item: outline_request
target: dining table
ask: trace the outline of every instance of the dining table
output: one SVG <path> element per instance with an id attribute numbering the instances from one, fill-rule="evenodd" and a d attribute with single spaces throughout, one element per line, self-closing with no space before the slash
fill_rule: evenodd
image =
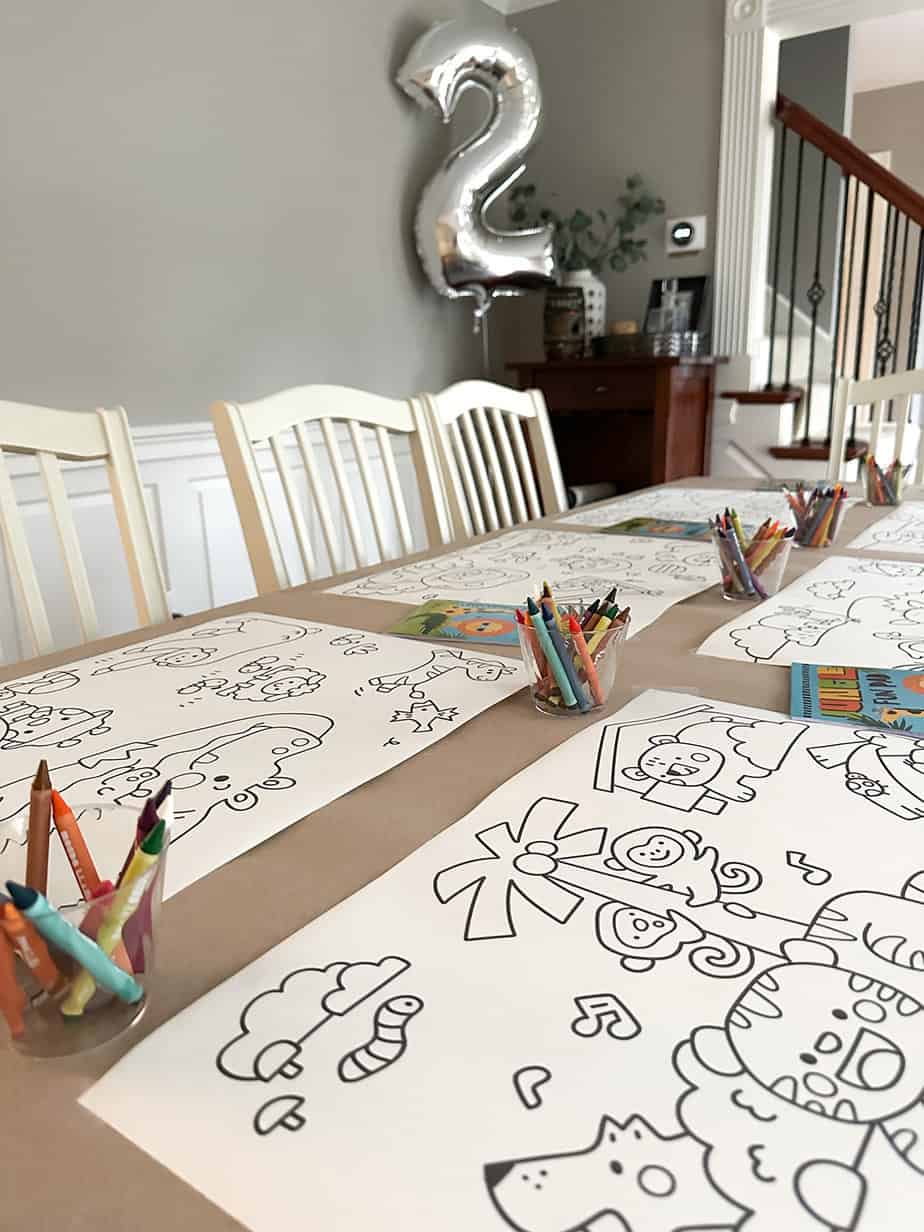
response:
<path id="1" fill-rule="evenodd" d="M 467 813 L 498 786 L 585 727 L 612 713 L 646 688 L 668 689 L 789 714 L 789 672 L 781 668 L 696 655 L 697 646 L 735 613 L 716 585 L 676 605 L 628 642 L 618 678 L 605 708 L 585 717 L 550 717 L 535 710 L 524 687 L 404 763 L 338 798 L 170 898 L 163 906 L 158 939 L 158 970 L 144 1015 L 126 1034 L 95 1051 L 55 1060 L 26 1058 L 0 1045 L 0 1227 L 38 1232 L 183 1232 L 227 1232 L 239 1223 L 79 1105 L 77 1098 L 139 1040 L 295 931 L 356 892 Z M 325 593 L 332 579 L 324 579 L 50 654 L 0 669 L 0 682 L 189 627 L 218 616 L 253 611 L 326 622 L 376 633 L 387 631 L 415 605 Z M 785 579 L 791 581 L 832 554 L 869 555 L 840 547 L 890 511 L 856 502 L 848 510 L 835 548 L 793 550 Z M 695 478 L 676 481 L 672 486 L 754 489 L 753 480 Z M 552 517 L 525 524 L 584 534 L 599 532 Z M 424 559 L 454 550 L 443 546 L 407 559 Z M 492 653 L 519 656 L 516 647 L 492 647 Z M 902 554 L 876 550 L 876 556 L 896 559 Z M 363 568 L 336 581 L 376 571 Z"/>

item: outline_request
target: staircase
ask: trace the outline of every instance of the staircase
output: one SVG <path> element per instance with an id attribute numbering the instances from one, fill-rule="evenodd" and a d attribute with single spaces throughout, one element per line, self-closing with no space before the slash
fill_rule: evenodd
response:
<path id="1" fill-rule="evenodd" d="M 767 377 L 757 388 L 723 390 L 723 396 L 735 400 L 732 422 L 737 441 L 771 474 L 822 473 L 828 456 L 834 388 L 842 376 L 861 379 L 917 366 L 924 285 L 924 197 L 808 111 L 780 94 L 776 106 L 778 163 L 765 316 L 768 328 L 757 357 L 758 370 Z M 855 411 L 849 430 L 848 458 L 864 452 L 863 429 L 869 417 Z M 822 253 L 835 242 L 833 287 L 824 286 Z M 826 186 L 838 176 L 837 218 L 826 217 Z M 805 192 L 809 159 L 818 164 L 817 194 Z M 784 237 L 788 252 L 782 257 Z"/>

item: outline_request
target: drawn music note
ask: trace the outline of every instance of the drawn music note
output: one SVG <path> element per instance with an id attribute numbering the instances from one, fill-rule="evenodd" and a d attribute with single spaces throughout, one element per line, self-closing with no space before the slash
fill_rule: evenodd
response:
<path id="1" fill-rule="evenodd" d="M 641 1026 L 633 1014 L 616 995 L 608 993 L 575 996 L 574 1001 L 581 1014 L 571 1024 L 572 1032 L 584 1038 L 593 1038 L 605 1028 L 609 1036 L 615 1039 L 626 1040 L 634 1038 L 641 1030 Z"/>
<path id="2" fill-rule="evenodd" d="M 830 871 L 822 867 L 808 863 L 805 852 L 787 851 L 786 856 L 786 861 L 789 866 L 800 872 L 804 882 L 813 886 L 822 886 L 830 880 L 832 875 Z"/>

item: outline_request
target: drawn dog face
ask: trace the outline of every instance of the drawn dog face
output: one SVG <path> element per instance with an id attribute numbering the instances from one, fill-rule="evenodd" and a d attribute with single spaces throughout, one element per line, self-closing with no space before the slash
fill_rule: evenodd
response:
<path id="1" fill-rule="evenodd" d="M 709 783 L 720 771 L 724 763 L 722 754 L 711 748 L 682 742 L 674 735 L 658 735 L 650 738 L 650 747 L 640 757 L 638 767 L 647 777 L 675 786 L 702 786 Z"/>
<path id="2" fill-rule="evenodd" d="M 428 587 L 489 589 L 505 583 L 527 580 L 530 576 L 527 570 L 512 567 L 505 563 L 494 565 L 483 562 L 460 561 L 453 564 L 446 564 L 440 571 L 427 574 L 426 583 Z"/>
<path id="3" fill-rule="evenodd" d="M 833 951 L 817 946 L 822 962 L 798 962 L 772 968 L 756 978 L 729 1011 L 726 1024 L 731 1045 L 748 1072 L 763 1086 L 781 1098 L 819 1116 L 847 1122 L 875 1122 L 896 1114 L 919 1100 L 924 1089 L 924 1054 L 921 1047 L 920 1002 L 868 977 L 836 968 Z"/>
<path id="4" fill-rule="evenodd" d="M 492 1201 L 506 1223 L 520 1232 L 571 1232 L 587 1228 L 606 1215 L 605 1226 L 615 1232 L 669 1232 L 682 1227 L 731 1227 L 737 1224 L 738 1212 L 709 1182 L 702 1164 L 703 1147 L 684 1134 L 664 1138 L 640 1116 L 632 1116 L 623 1125 L 610 1117 L 602 1117 L 595 1142 L 584 1150 L 488 1164 L 483 1171 Z"/>

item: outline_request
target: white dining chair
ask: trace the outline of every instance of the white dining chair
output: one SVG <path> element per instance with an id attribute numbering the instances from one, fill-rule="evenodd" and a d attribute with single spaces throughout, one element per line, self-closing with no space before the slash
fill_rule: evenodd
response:
<path id="1" fill-rule="evenodd" d="M 568 509 L 565 488 L 544 398 L 538 390 L 519 391 L 481 380 L 459 382 L 436 394 L 420 394 L 436 445 L 454 539 L 463 539 Z"/>
<path id="2" fill-rule="evenodd" d="M 0 401 L 0 526 L 8 564 L 36 655 L 55 649 L 47 611 L 39 585 L 32 554 L 4 454 L 34 455 L 43 483 L 83 642 L 98 637 L 97 612 L 60 464 L 61 460 L 105 463 L 139 624 L 161 623 L 171 618 L 166 592 L 125 412 L 121 408 L 80 412 Z"/>
<path id="3" fill-rule="evenodd" d="M 394 434 L 408 440 L 420 499 L 427 542 L 418 547 L 438 545 L 448 537 L 448 524 L 433 446 L 422 409 L 411 401 L 396 400 L 339 386 L 311 385 L 294 388 L 245 404 L 218 402 L 211 407 L 211 414 L 235 500 L 258 593 L 262 594 L 290 586 L 290 575 L 255 447 L 268 443 L 278 477 L 306 580 L 320 575 L 305 513 L 313 505 L 333 574 L 375 563 L 365 539 L 347 468 L 355 465 L 380 562 L 416 551 L 392 442 Z M 320 455 L 329 471 L 339 519 L 345 526 L 354 562 L 348 563 L 319 464 Z M 295 449 L 305 478 L 309 503 L 304 507 L 289 457 Z M 345 425 L 352 458 L 345 456 L 338 438 L 338 425 Z M 367 435 L 373 435 L 379 459 L 375 467 L 367 449 Z M 393 525 L 387 525 L 380 497 L 386 492 Z M 392 543 L 400 543 L 400 552 L 391 551 Z"/>
<path id="4" fill-rule="evenodd" d="M 907 428 L 913 408 L 912 395 L 924 394 L 924 369 L 910 369 L 883 376 L 861 380 L 841 378 L 836 386 L 827 477 L 829 483 L 837 482 L 843 477 L 849 413 L 851 407 L 873 407 L 868 445 L 870 453 L 875 455 L 879 444 L 885 414 L 891 402 L 896 428 L 894 448 L 890 452 L 897 458 L 901 458 Z M 912 482 L 921 484 L 924 473 L 924 430 L 922 430 L 912 475 Z"/>

